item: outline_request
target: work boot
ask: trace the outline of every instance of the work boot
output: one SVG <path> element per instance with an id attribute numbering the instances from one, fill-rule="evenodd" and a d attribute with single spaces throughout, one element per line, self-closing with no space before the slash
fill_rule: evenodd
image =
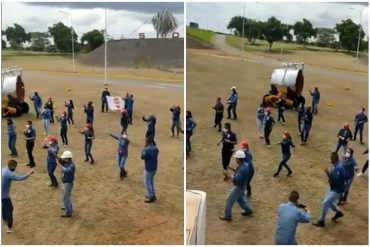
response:
<path id="1" fill-rule="evenodd" d="M 90 160 L 88 158 L 84 160 L 84 162 L 88 162 Z"/>
<path id="2" fill-rule="evenodd" d="M 254 213 L 251 211 L 247 211 L 245 212 L 244 212 L 240 215 L 246 216 L 250 216 Z"/>
<path id="3" fill-rule="evenodd" d="M 122 168 L 120 171 L 120 179 L 122 180 L 124 176 L 124 173 Z"/>
<path id="4" fill-rule="evenodd" d="M 231 218 L 227 218 L 224 216 L 219 216 L 220 219 L 224 221 L 229 221 L 229 223 L 232 219 Z"/>
<path id="5" fill-rule="evenodd" d="M 318 227 L 325 227 L 325 221 L 319 221 L 321 220 L 318 221 L 311 224 L 315 226 Z"/>
<path id="6" fill-rule="evenodd" d="M 334 221 L 335 221 L 339 218 L 344 216 L 344 214 L 340 211 L 336 213 L 334 217 L 333 216 L 331 220 Z"/>
<path id="7" fill-rule="evenodd" d="M 156 201 L 156 198 L 154 197 L 152 197 L 147 199 L 143 202 L 148 203 L 152 203 Z"/>
<path id="8" fill-rule="evenodd" d="M 292 171 L 290 170 L 289 169 L 287 176 L 291 176 L 292 175 Z"/>
<path id="9" fill-rule="evenodd" d="M 279 173 L 276 173 L 272 176 L 274 177 L 278 177 L 279 175 Z"/>
<path id="10" fill-rule="evenodd" d="M 96 162 L 92 159 L 90 162 L 91 165 L 95 163 Z"/>

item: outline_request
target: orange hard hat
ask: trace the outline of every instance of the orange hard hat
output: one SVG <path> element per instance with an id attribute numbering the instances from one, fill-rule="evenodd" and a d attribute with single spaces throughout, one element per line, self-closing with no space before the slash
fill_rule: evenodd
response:
<path id="1" fill-rule="evenodd" d="M 246 140 L 242 140 L 240 144 L 240 147 L 246 149 L 250 148 L 249 147 L 248 141 Z"/>
<path id="2" fill-rule="evenodd" d="M 290 137 L 290 133 L 289 132 L 285 130 L 285 131 L 282 132 L 282 135 L 283 133 L 286 137 Z"/>
<path id="3" fill-rule="evenodd" d="M 349 128 L 350 126 L 348 122 L 345 122 L 344 125 L 345 128 Z"/>

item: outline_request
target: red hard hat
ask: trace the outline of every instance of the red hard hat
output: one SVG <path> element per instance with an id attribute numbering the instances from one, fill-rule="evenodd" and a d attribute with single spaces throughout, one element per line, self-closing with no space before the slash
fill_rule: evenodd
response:
<path id="1" fill-rule="evenodd" d="M 89 129 L 93 128 L 92 127 L 92 125 L 88 123 L 88 125 L 87 123 L 85 127 Z"/>
<path id="2" fill-rule="evenodd" d="M 271 113 L 272 111 L 273 110 L 269 107 L 267 108 L 266 108 L 265 112 Z"/>
<path id="3" fill-rule="evenodd" d="M 349 128 L 350 126 L 348 122 L 345 122 L 344 125 L 345 128 Z"/>
<path id="4" fill-rule="evenodd" d="M 291 136 L 290 135 L 290 133 L 289 132 L 285 130 L 285 131 L 282 132 L 282 134 L 283 134 L 287 137 Z"/>
<path id="5" fill-rule="evenodd" d="M 248 149 L 249 147 L 249 145 L 247 140 L 242 140 L 240 146 L 241 148 Z"/>
<path id="6" fill-rule="evenodd" d="M 49 135 L 48 138 L 49 141 L 55 143 L 59 142 L 58 141 L 58 140 L 55 136 L 51 135 Z"/>

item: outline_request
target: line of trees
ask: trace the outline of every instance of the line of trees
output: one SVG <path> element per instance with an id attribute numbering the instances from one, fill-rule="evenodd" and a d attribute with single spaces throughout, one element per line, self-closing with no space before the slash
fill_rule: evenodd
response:
<path id="1" fill-rule="evenodd" d="M 269 43 L 269 48 L 270 52 L 274 42 L 284 40 L 287 42 L 293 42 L 293 36 L 291 32 L 292 29 L 296 38 L 296 42 L 305 48 L 311 37 L 316 37 L 315 45 L 323 47 L 340 48 L 348 50 L 356 50 L 360 27 L 350 19 L 344 20 L 336 24 L 334 28 L 315 28 L 309 20 L 305 19 L 298 21 L 292 25 L 282 23 L 280 20 L 273 16 L 266 21 L 260 21 L 239 16 L 234 16 L 229 22 L 227 28 L 234 31 L 234 34 L 241 37 L 243 34 L 243 20 L 244 22 L 244 36 L 251 44 L 255 44 L 256 39 L 265 40 Z M 361 30 L 360 36 L 361 40 L 360 50 L 367 50 L 368 41 L 364 41 L 365 33 Z M 339 41 L 336 41 L 335 34 L 339 34 Z"/>
<path id="2" fill-rule="evenodd" d="M 74 48 L 76 52 L 83 51 L 87 52 L 95 49 L 104 43 L 104 30 L 99 30 L 95 29 L 83 34 L 78 43 L 78 36 L 72 28 L 64 25 L 62 22 L 59 22 L 48 28 L 48 32 L 31 32 L 27 33 L 25 29 L 20 25 L 15 23 L 14 26 L 7 27 L 5 31 L 2 31 L 2 37 L 5 36 L 10 45 L 10 49 L 18 50 L 23 49 L 24 44 L 30 43 L 29 49 L 35 51 L 42 51 L 72 53 L 72 31 L 73 35 Z M 154 28 L 157 34 L 157 38 L 164 38 L 170 35 L 178 26 L 177 21 L 170 11 L 167 9 L 163 9 L 156 14 L 151 20 Z M 6 48 L 7 44 L 2 38 L 2 47 Z M 54 42 L 53 46 L 50 41 L 51 37 Z"/>

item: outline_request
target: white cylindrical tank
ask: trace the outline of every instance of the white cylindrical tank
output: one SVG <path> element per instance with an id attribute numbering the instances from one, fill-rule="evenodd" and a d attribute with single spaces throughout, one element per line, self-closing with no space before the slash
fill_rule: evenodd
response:
<path id="1" fill-rule="evenodd" d="M 304 83 L 303 72 L 303 63 L 291 63 L 287 64 L 283 64 L 282 68 L 275 69 L 272 73 L 271 78 L 271 84 L 276 86 L 278 88 L 284 87 L 288 87 L 293 91 L 297 93 L 301 93 L 303 90 Z"/>
<path id="2" fill-rule="evenodd" d="M 23 101 L 25 96 L 25 90 L 21 75 L 22 75 L 21 69 L 10 69 L 8 70 L 3 70 L 2 73 L 2 99 L 7 98 L 8 95 L 10 95 L 17 99 L 21 101 Z"/>

